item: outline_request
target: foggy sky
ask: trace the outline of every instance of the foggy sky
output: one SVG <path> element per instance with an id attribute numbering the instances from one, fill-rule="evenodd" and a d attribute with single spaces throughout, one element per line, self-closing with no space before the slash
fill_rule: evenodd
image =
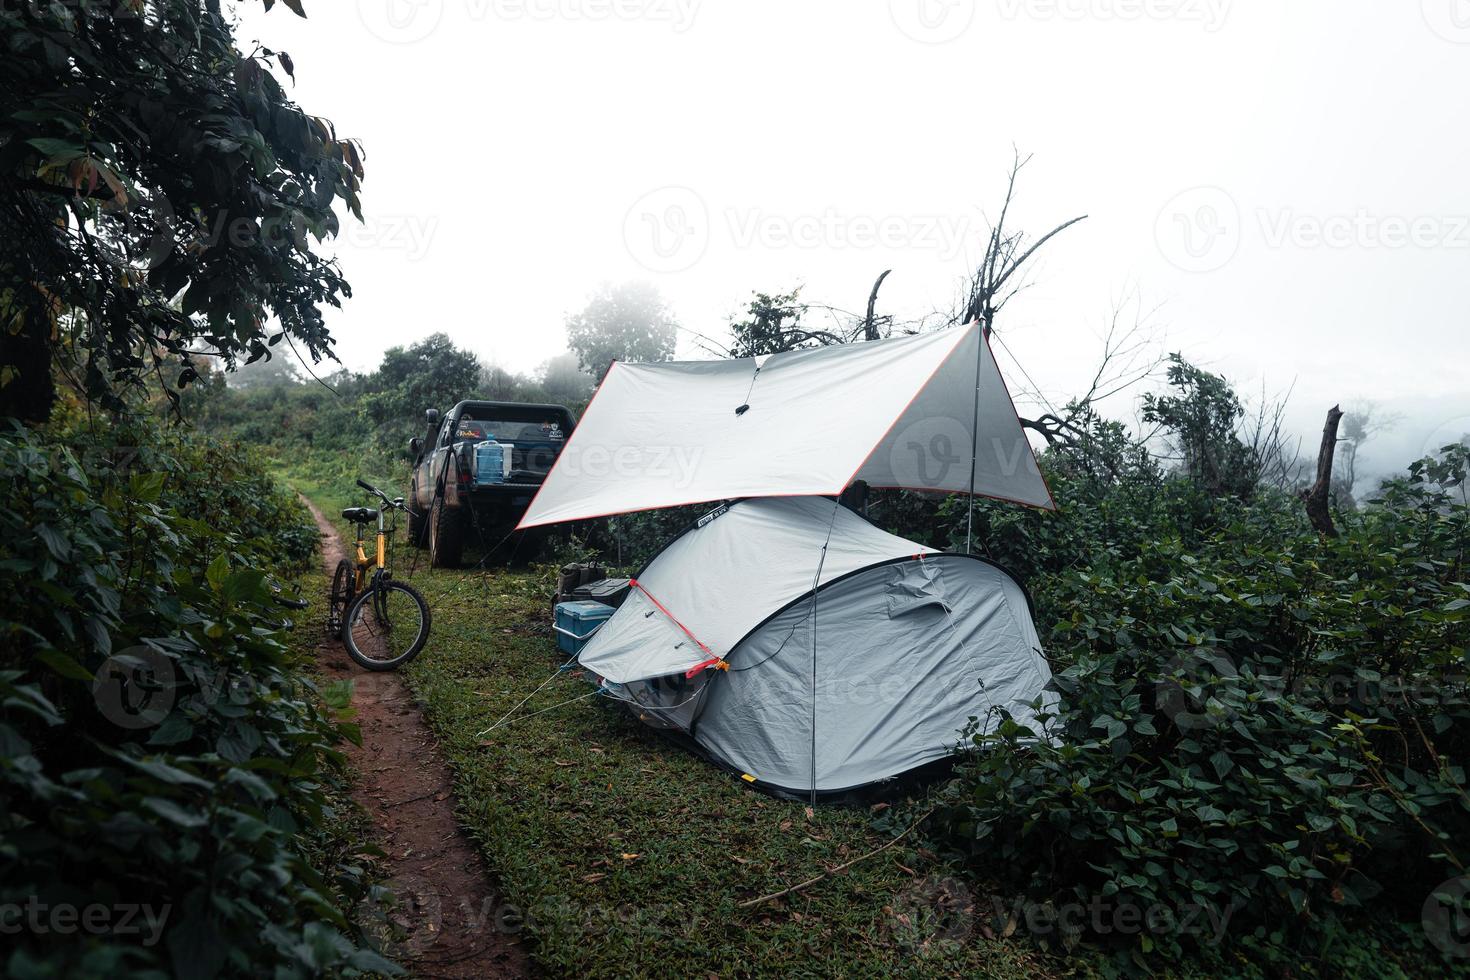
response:
<path id="1" fill-rule="evenodd" d="M 1008 350 L 1053 404 L 1086 387 L 1110 310 L 1130 298 L 1150 316 L 1159 344 L 1234 379 L 1248 395 L 1293 389 L 1290 422 L 1312 445 L 1328 406 L 1367 398 L 1406 418 L 1364 454 L 1359 469 L 1396 469 L 1442 437 L 1470 432 L 1470 195 L 1466 178 L 1470 133 L 1455 107 L 1470 88 L 1470 5 L 1461 0 L 1296 0 L 1290 4 L 1216 0 L 702 0 L 305 0 L 309 19 L 244 7 L 241 40 L 288 51 L 296 63 L 296 99 L 366 146 L 365 228 L 347 222 L 336 249 L 356 296 L 328 319 L 347 367 L 371 368 L 384 348 L 441 330 L 485 358 L 524 372 L 564 349 L 563 321 L 600 282 L 642 278 L 657 284 L 686 328 L 717 336 L 751 293 L 803 286 L 805 300 L 858 311 L 877 273 L 892 267 L 878 309 L 904 320 L 950 306 L 998 208 L 1013 144 L 1031 155 L 1010 220 L 1037 234 L 1078 213 L 1091 216 L 1046 247 L 1024 294 L 999 319 L 1000 361 L 1013 389 L 1030 387 Z M 1134 415 L 1131 395 L 1107 406 L 1122 418 Z M 684 333 L 678 355 L 704 356 Z"/>

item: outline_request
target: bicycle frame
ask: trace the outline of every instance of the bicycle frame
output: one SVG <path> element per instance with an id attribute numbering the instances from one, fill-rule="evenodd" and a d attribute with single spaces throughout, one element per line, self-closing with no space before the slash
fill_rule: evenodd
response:
<path id="1" fill-rule="evenodd" d="M 362 525 L 357 525 L 355 591 L 362 591 L 366 586 L 369 572 L 380 573 L 387 569 L 388 529 L 385 524 L 384 508 L 379 506 L 376 534 L 376 560 L 369 558 L 364 546 L 364 530 Z"/>

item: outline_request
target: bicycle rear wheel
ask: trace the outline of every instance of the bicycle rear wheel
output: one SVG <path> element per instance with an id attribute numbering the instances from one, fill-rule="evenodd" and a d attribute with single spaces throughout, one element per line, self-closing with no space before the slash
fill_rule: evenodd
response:
<path id="1" fill-rule="evenodd" d="M 346 559 L 341 559 L 335 570 L 329 595 L 327 630 L 329 635 L 340 638 L 347 608 L 351 605 L 355 595 L 356 570 L 353 564 Z"/>
<path id="2" fill-rule="evenodd" d="M 360 666 L 373 671 L 393 670 L 408 662 L 421 651 L 427 640 L 431 621 L 430 611 L 421 594 L 411 586 L 399 581 L 385 581 L 369 586 L 352 601 L 344 617 L 343 641 L 349 655 Z"/>

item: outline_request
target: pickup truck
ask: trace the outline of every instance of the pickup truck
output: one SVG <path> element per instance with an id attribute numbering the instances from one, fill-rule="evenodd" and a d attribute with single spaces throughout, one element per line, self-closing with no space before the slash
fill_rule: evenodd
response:
<path id="1" fill-rule="evenodd" d="M 546 535 L 544 528 L 510 535 L 561 452 L 576 423 L 571 411 L 560 405 L 462 400 L 442 416 L 435 408 L 426 411 L 426 437 L 411 439 L 409 448 L 414 468 L 409 497 L 408 533 L 415 546 L 428 549 L 431 567 L 458 567 L 467 541 L 489 550 L 500 544 L 513 562 L 529 562 L 538 555 Z M 481 443 L 495 443 L 486 450 L 476 451 Z M 499 459 L 499 468 L 488 464 Z"/>

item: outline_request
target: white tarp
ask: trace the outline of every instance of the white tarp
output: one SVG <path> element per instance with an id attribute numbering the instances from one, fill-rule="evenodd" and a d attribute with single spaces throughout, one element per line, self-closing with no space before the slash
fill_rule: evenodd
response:
<path id="1" fill-rule="evenodd" d="M 721 499 L 838 494 L 859 478 L 872 485 L 955 492 L 970 490 L 971 447 L 976 445 L 974 493 L 1050 509 L 1054 507 L 988 344 L 982 341 L 978 325 L 914 336 L 784 353 L 762 358 L 644 364 L 614 363 L 520 524 L 521 528 Z"/>

